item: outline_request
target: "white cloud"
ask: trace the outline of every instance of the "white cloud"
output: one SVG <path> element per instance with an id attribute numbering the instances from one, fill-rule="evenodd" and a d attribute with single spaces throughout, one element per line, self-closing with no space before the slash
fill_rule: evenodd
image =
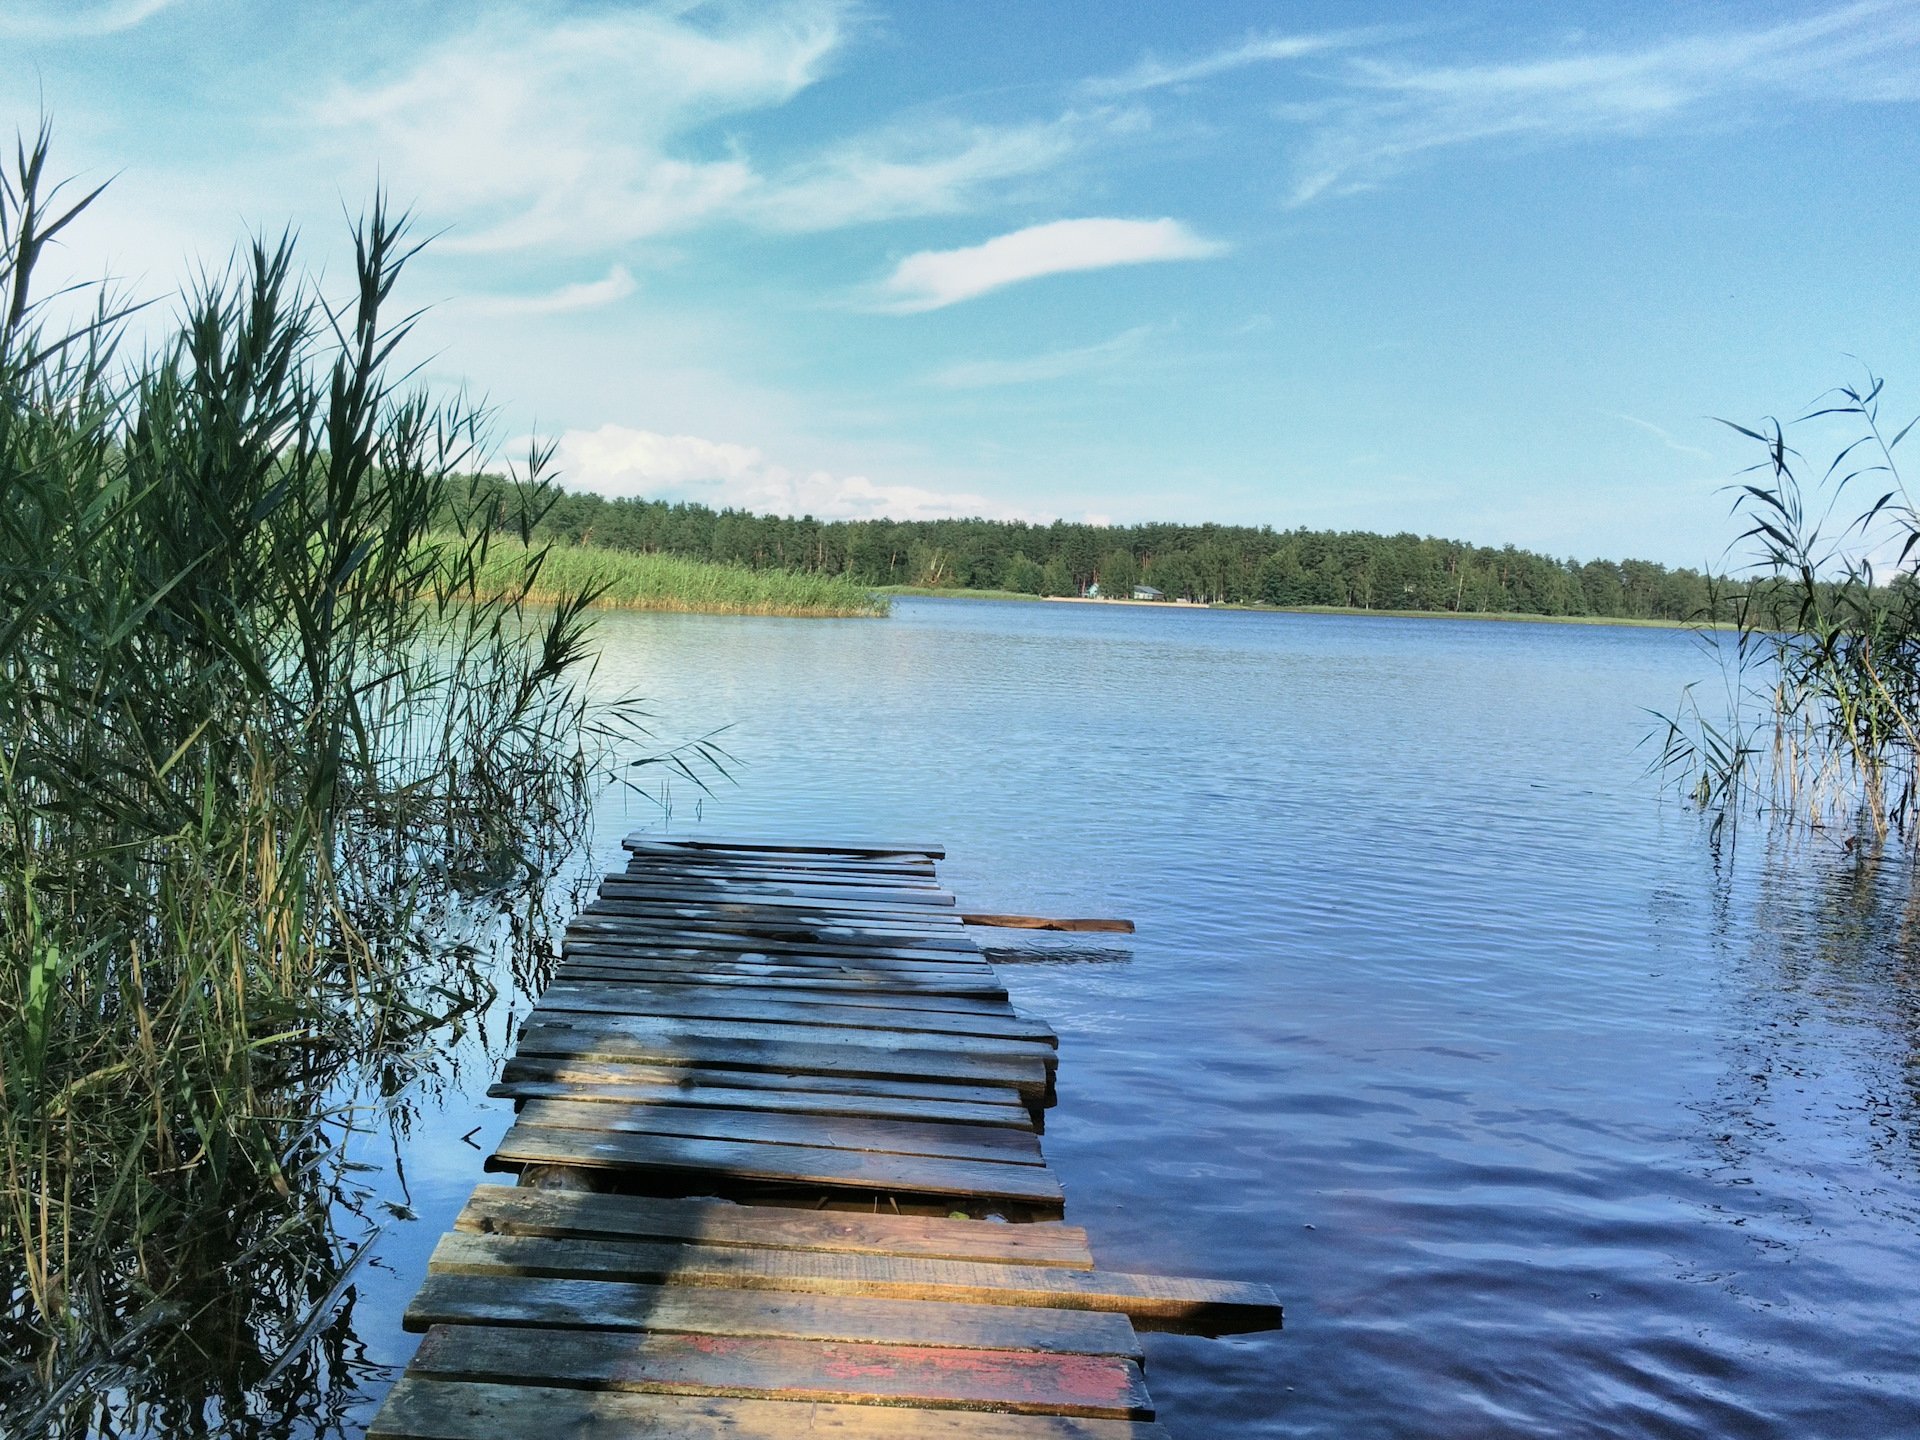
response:
<path id="1" fill-rule="evenodd" d="M 822 470 L 802 471 L 769 461 L 758 447 L 685 435 L 673 435 L 608 424 L 596 429 L 567 431 L 556 443 L 554 467 L 563 486 L 609 496 L 698 502 L 714 508 L 831 519 L 925 519 L 976 516 L 1035 519 L 1041 518 L 972 493 L 943 493 L 915 486 L 877 483 L 863 476 L 838 476 Z"/>
<path id="2" fill-rule="evenodd" d="M 1337 72 L 1338 92 L 1331 100 L 1283 105 L 1278 114 L 1304 127 L 1307 137 L 1291 199 L 1296 203 L 1371 187 L 1429 151 L 1485 142 L 1541 143 L 1644 133 L 1685 120 L 1724 124 L 1730 116 L 1776 107 L 1786 101 L 1853 103 L 1920 99 L 1920 8 L 1895 0 L 1870 1 L 1762 28 L 1705 32 L 1636 49 L 1580 52 L 1506 63 L 1430 65 L 1375 59 L 1351 59 Z"/>
<path id="3" fill-rule="evenodd" d="M 616 303 L 634 293 L 637 285 L 626 266 L 616 265 L 600 280 L 570 284 L 545 293 L 532 295 L 480 295 L 459 297 L 452 303 L 459 310 L 483 316 L 522 317 L 561 314 L 599 308 Z"/>
<path id="4" fill-rule="evenodd" d="M 1655 423 L 1621 412 L 1616 418 L 1652 436 L 1668 449 L 1693 458 L 1710 461 L 1717 458 L 1706 449 L 1678 441 L 1670 432 Z"/>
<path id="5" fill-rule="evenodd" d="M 0 11 L 0 33 L 34 39 L 63 39 L 105 36 L 133 28 L 171 6 L 175 0 L 106 0 L 102 3 L 78 3 L 74 0 L 65 0 L 57 5 L 13 4 Z"/>
<path id="6" fill-rule="evenodd" d="M 1121 74 L 1087 81 L 1086 89 L 1096 94 L 1128 94 L 1187 84 L 1254 65 L 1307 58 L 1347 48 L 1379 38 L 1383 32 L 1374 29 L 1297 35 L 1254 35 L 1242 42 L 1183 62 L 1165 62 L 1149 56 L 1132 69 Z"/>
<path id="7" fill-rule="evenodd" d="M 1019 358 L 964 361 L 946 367 L 928 376 L 928 383 L 945 389 L 972 389 L 1041 383 L 1119 367 L 1138 355 L 1155 330 L 1152 326 L 1137 326 L 1109 340 L 1088 346 L 1062 349 Z"/>
<path id="8" fill-rule="evenodd" d="M 679 9 L 636 9 L 555 23 L 545 17 L 498 10 L 428 50 L 398 77 L 368 86 L 336 85 L 313 106 L 313 120 L 347 158 L 376 155 L 394 187 L 419 196 L 423 210 L 461 220 L 443 248 L 487 251 L 539 246 L 583 250 L 693 224 L 730 204 L 756 183 L 751 167 L 737 155 L 684 153 L 690 133 L 714 121 L 780 106 L 817 79 L 842 39 L 837 6 L 792 0 L 784 5 L 733 13 L 704 26 Z"/>
<path id="9" fill-rule="evenodd" d="M 439 247 L 450 252 L 595 251 L 723 220 L 789 233 L 969 209 L 992 184 L 1050 169 L 1076 150 L 1088 132 L 1120 121 L 1104 110 L 1009 126 L 941 121 L 881 128 L 767 169 L 755 161 L 739 138 L 714 134 L 715 126 L 776 110 L 825 76 L 846 42 L 845 5 L 832 0 L 781 0 L 775 4 L 714 10 L 681 5 L 628 9 L 564 21 L 498 9 L 413 58 L 401 73 L 370 84 L 340 83 L 311 106 L 311 125 L 341 165 L 377 156 L 390 185 L 432 215 L 456 222 Z"/>
<path id="10" fill-rule="evenodd" d="M 1089 218 L 1046 223 L 999 236 L 979 245 L 944 251 L 921 251 L 902 260 L 884 283 L 890 310 L 916 312 L 948 306 L 1018 282 L 1049 275 L 1150 262 L 1210 258 L 1225 253 L 1227 246 L 1201 237 L 1175 219 L 1138 220 Z"/>
<path id="11" fill-rule="evenodd" d="M 749 205 L 752 217 L 769 228 L 784 231 L 814 231 L 901 217 L 955 213 L 968 207 L 993 183 L 1045 171 L 1063 161 L 1079 146 L 1083 122 L 1071 114 L 1058 121 L 1009 126 L 943 124 L 879 132 L 845 143 L 767 183 Z"/>

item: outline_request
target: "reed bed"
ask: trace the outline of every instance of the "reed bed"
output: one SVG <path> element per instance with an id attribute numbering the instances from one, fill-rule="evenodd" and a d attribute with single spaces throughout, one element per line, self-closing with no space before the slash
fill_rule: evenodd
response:
<path id="1" fill-rule="evenodd" d="M 493 995 L 485 938 L 503 913 L 525 932 L 526 897 L 569 853 L 592 790 L 641 731 L 631 704 L 590 708 L 581 685 L 590 652 L 584 598 L 544 571 L 540 547 L 495 544 L 488 526 L 445 517 L 454 476 L 476 467 L 486 417 L 404 387 L 387 370 L 408 329 L 389 309 L 410 250 L 406 222 L 377 201 L 358 225 L 348 293 L 330 300 L 299 275 L 290 241 L 256 243 L 180 299 L 174 333 L 135 357 L 120 354 L 128 311 L 103 292 L 75 324 L 35 298 L 36 258 L 92 201 L 48 182 L 45 129 L 0 177 L 0 1432 L 219 1432 L 263 1385 L 285 1407 L 315 1367 L 337 1373 L 350 1357 L 314 1351 L 350 1256 L 330 1218 L 351 1103 L 400 1097 Z M 553 498 L 536 452 L 512 489 L 527 534 Z M 156 1411 L 129 1421 L 134 1373 L 172 1372 Z M 527 614 L 519 597 L 538 592 L 553 607 Z"/>
<path id="2" fill-rule="evenodd" d="M 1776 420 L 1732 427 L 1765 452 L 1736 487 L 1735 510 L 1745 527 L 1736 542 L 1752 545 L 1748 580 L 1730 597 L 1737 624 L 1729 639 L 1710 642 L 1723 667 L 1722 696 L 1705 706 L 1690 691 L 1659 731 L 1660 765 L 1689 798 L 1713 815 L 1716 836 L 1743 813 L 1762 814 L 1861 854 L 1879 853 L 1891 843 L 1920 858 L 1920 516 L 1898 467 L 1898 449 L 1920 420 L 1895 427 L 1882 418 L 1884 381 L 1869 374 L 1861 384 L 1840 387 L 1789 427 Z M 1821 434 L 1833 458 L 1817 468 L 1788 440 L 1789 428 Z"/>
<path id="3" fill-rule="evenodd" d="M 527 583 L 529 544 L 515 539 L 495 540 L 473 575 L 479 593 L 491 597 L 513 597 L 531 604 L 550 604 L 570 595 L 588 595 L 594 605 L 625 609 L 691 613 L 802 617 L 869 617 L 887 615 L 889 602 L 866 586 L 844 576 L 749 568 L 664 554 L 633 553 L 592 546 L 564 545 L 547 546 L 533 582 Z"/>

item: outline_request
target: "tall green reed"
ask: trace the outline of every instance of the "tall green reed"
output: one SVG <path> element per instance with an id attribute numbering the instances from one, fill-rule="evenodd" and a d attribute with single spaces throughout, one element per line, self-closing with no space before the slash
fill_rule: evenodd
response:
<path id="1" fill-rule="evenodd" d="M 1686 795 L 1713 814 L 1716 834 L 1743 814 L 1765 814 L 1851 849 L 1912 841 L 1920 827 L 1920 516 L 1899 472 L 1895 452 L 1917 422 L 1893 429 L 1882 420 L 1883 380 L 1869 374 L 1862 383 L 1835 389 L 1791 427 L 1838 431 L 1828 463 L 1816 470 L 1788 440 L 1789 427 L 1776 420 L 1730 427 L 1765 451 L 1736 489 L 1735 512 L 1744 527 L 1735 543 L 1752 546 L 1747 580 L 1731 597 L 1737 625 L 1730 640 L 1708 637 L 1724 664 L 1724 701 L 1706 710 L 1690 692 L 1679 711 L 1661 721 L 1659 765 Z"/>
<path id="2" fill-rule="evenodd" d="M 546 555 L 533 590 L 518 592 L 528 603 L 551 602 L 567 595 L 591 594 L 602 607 L 690 613 L 825 617 L 870 617 L 887 615 L 891 603 L 868 587 L 844 575 L 777 569 L 761 569 L 659 553 L 637 553 L 590 545 L 555 543 Z M 496 539 L 474 580 L 486 593 L 513 593 L 524 581 L 525 544 L 508 536 Z"/>
<path id="3" fill-rule="evenodd" d="M 397 1066 L 490 994 L 471 947 L 447 943 L 454 909 L 546 875 L 580 832 L 589 793 L 640 726 L 630 702 L 595 708 L 585 698 L 590 592 L 565 592 L 536 614 L 516 597 L 539 590 L 545 550 L 527 541 L 553 495 L 538 449 L 514 482 L 516 587 L 477 586 L 502 566 L 487 525 L 460 514 L 453 478 L 484 458 L 486 416 L 464 402 L 438 403 L 393 373 L 415 316 L 393 314 L 394 289 L 414 251 L 406 221 L 378 198 L 355 227 L 352 287 L 336 302 L 299 275 L 292 236 L 255 243 L 185 293 L 167 334 L 128 357 L 130 309 L 103 290 L 40 297 L 34 279 L 45 248 L 95 200 L 49 183 L 44 126 L 0 179 L 0 859 L 0 1334 L 32 1363 L 1 1380 L 56 1395 L 85 1357 L 122 1352 L 163 1316 L 204 1255 L 282 1239 L 311 1209 L 318 1113 L 350 1066 Z M 669 762 L 695 779 L 698 753 Z"/>

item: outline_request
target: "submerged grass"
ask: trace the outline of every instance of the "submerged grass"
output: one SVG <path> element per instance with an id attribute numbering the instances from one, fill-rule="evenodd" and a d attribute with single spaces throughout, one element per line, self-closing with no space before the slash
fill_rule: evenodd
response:
<path id="1" fill-rule="evenodd" d="M 496 540 L 475 571 L 474 583 L 481 594 L 491 597 L 514 597 L 536 604 L 552 603 L 570 595 L 588 594 L 598 606 L 639 610 L 802 617 L 885 616 L 889 609 L 886 599 L 869 588 L 843 576 L 756 569 L 661 554 L 632 553 L 591 546 L 557 545 L 545 548 L 536 576 L 527 584 L 528 544 L 518 540 Z"/>
<path id="2" fill-rule="evenodd" d="M 405 224 L 378 201 L 357 228 L 351 289 L 331 302 L 298 276 L 290 242 L 257 243 L 182 299 L 176 329 L 135 360 L 118 355 L 127 313 L 104 296 L 70 325 L 35 299 L 35 259 L 95 196 L 61 205 L 42 132 L 0 179 L 0 1432 L 222 1431 L 242 1401 L 193 1389 L 293 1384 L 317 1330 L 297 1307 L 334 1304 L 346 1253 L 330 1226 L 325 1177 L 337 1172 L 341 1098 L 366 1076 L 380 1102 L 402 1092 L 492 992 L 470 939 L 473 915 L 499 915 L 568 849 L 610 754 L 640 732 L 632 706 L 588 707 L 585 602 L 533 546 L 496 544 L 488 525 L 444 518 L 454 476 L 475 468 L 484 417 L 402 387 L 387 368 L 409 325 L 387 314 L 409 248 Z M 182 1345 L 214 1356 L 201 1376 L 165 1388 L 179 1412 L 127 1422 L 129 1382 L 98 1383 L 97 1367 L 183 1368 Z M 536 454 L 514 492 L 526 535 L 553 497 Z M 557 602 L 539 616 L 522 612 L 520 594 Z"/>

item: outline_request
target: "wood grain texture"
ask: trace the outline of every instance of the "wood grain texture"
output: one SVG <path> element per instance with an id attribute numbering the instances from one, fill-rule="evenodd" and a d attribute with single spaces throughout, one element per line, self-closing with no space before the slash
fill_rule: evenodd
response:
<path id="1" fill-rule="evenodd" d="M 775 934 L 744 934 L 722 929 L 588 911 L 577 915 L 567 928 L 568 937 L 593 935 L 623 937 L 654 945 L 690 946 L 709 951 L 730 950 L 764 955 L 809 955 L 862 960 L 874 959 L 917 960 L 951 966 L 966 960 L 986 964 L 983 953 L 974 942 L 966 938 L 935 946 L 911 943 L 900 937 L 842 939 L 840 932 L 793 938 Z"/>
<path id="2" fill-rule="evenodd" d="M 640 1084 L 504 1078 L 489 1088 L 489 1096 L 525 1101 L 546 1099 L 643 1109 L 647 1107 L 760 1112 L 783 1115 L 843 1117 L 946 1123 L 975 1127 L 986 1126 L 1029 1132 L 1035 1128 L 1031 1113 L 1023 1104 L 996 1105 L 796 1090 L 755 1090 L 721 1085 L 689 1086 L 677 1083 Z"/>
<path id="3" fill-rule="evenodd" d="M 704 1183 L 723 1185 L 746 1181 L 851 1191 L 861 1194 L 974 1198 L 1036 1206 L 1057 1213 L 1065 1198 L 1059 1183 L 1044 1166 L 966 1159 L 868 1152 L 804 1145 L 558 1128 L 522 1122 L 514 1123 L 487 1163 L 489 1169 L 515 1169 L 535 1163 L 701 1176 Z"/>
<path id="4" fill-rule="evenodd" d="M 1011 1039 L 1055 1047 L 1058 1039 L 1049 1025 L 1013 1014 L 964 1009 L 946 1010 L 889 1004 L 867 1006 L 815 996 L 810 1001 L 773 994 L 747 995 L 677 987 L 654 988 L 556 978 L 539 997 L 539 1010 L 787 1024 L 842 1030 L 887 1030 L 908 1033 Z"/>
<path id="5" fill-rule="evenodd" d="M 861 1254 L 826 1254 L 619 1242 L 549 1240 L 536 1237 L 452 1235 L 443 1236 L 430 1264 L 436 1273 L 519 1273 L 571 1278 L 663 1279 L 677 1285 L 706 1285 L 942 1301 L 965 1304 L 1111 1312 L 1137 1320 L 1193 1322 L 1206 1326 L 1272 1326 L 1281 1309 L 1270 1287 L 1241 1282 Z"/>
<path id="6" fill-rule="evenodd" d="M 554 982 L 592 983 L 633 994 L 673 999 L 685 994 L 792 1004 L 851 1005 L 900 1010 L 1014 1017 L 1017 1013 L 1003 990 L 950 992 L 883 975 L 826 975 L 810 973 L 764 976 L 697 973 L 681 974 L 589 955 L 566 957 L 554 969 Z"/>
<path id="7" fill-rule="evenodd" d="M 1044 1164 L 1037 1136 L 1011 1128 L 912 1120 L 766 1112 L 761 1110 L 647 1106 L 627 1107 L 559 1099 L 530 1099 L 518 1112 L 521 1122 L 544 1128 L 678 1136 L 810 1146 L 884 1154 L 935 1156 L 1037 1166 Z"/>
<path id="8" fill-rule="evenodd" d="M 370 1431 L 393 1440 L 676 1437 L 680 1440 L 1164 1440 L 1142 1380 L 1136 1324 L 1223 1331 L 1278 1325 L 1280 1308 L 1267 1287 L 1098 1271 L 1083 1231 L 1050 1218 L 1016 1225 L 967 1215 L 1059 1216 L 1065 1199 L 1037 1139 L 1058 1058 L 1054 1031 L 1017 1010 L 967 924 L 1115 930 L 1126 924 L 964 912 L 936 877 L 937 846 L 630 836 L 628 865 L 569 926 L 550 984 L 521 1024 L 516 1052 L 490 1093 L 514 1100 L 519 1113 L 486 1168 L 522 1172 L 522 1186 L 481 1185 L 438 1246 L 404 1323 L 429 1334 Z"/>
<path id="9" fill-rule="evenodd" d="M 510 1386 L 404 1378 L 390 1395 L 369 1432 L 371 1440 L 537 1440 L 537 1436 L 569 1440 L 851 1440 L 1168 1440 L 1168 1432 L 1156 1422 L 1001 1415 L 888 1406 L 852 1406 L 807 1402 L 654 1395 L 529 1386 Z"/>
<path id="10" fill-rule="evenodd" d="M 653 1284 L 618 1279 L 432 1272 L 404 1316 L 406 1328 L 418 1331 L 439 1323 L 500 1323 L 552 1328 L 646 1329 L 662 1333 L 813 1339 L 961 1348 L 1142 1357 L 1139 1337 L 1124 1316 L 1109 1313 L 976 1305 L 786 1291 Z"/>
<path id="11" fill-rule="evenodd" d="M 543 1332 L 511 1326 L 445 1325 L 430 1328 L 409 1369 L 428 1378 L 514 1383 L 557 1382 L 596 1390 L 887 1405 L 1104 1418 L 1152 1418 L 1152 1408 L 1138 1367 L 1128 1360 L 1103 1357 L 884 1345 L 856 1342 L 673 1335 L 581 1329 Z"/>
<path id="12" fill-rule="evenodd" d="M 734 836 L 706 833 L 667 837 L 636 831 L 625 837 L 622 843 L 629 850 L 654 848 L 687 849 L 705 852 L 722 851 L 761 852 L 863 857 L 909 855 L 934 860 L 945 858 L 946 852 L 942 845 L 922 842 L 902 843 L 871 841 L 797 841 L 772 837 Z"/>
<path id="13" fill-rule="evenodd" d="M 952 895 L 930 890 L 917 897 L 912 891 L 849 890 L 799 892 L 784 885 L 710 881 L 704 883 L 684 878 L 641 876 L 631 873 L 608 874 L 600 883 L 600 893 L 668 904 L 730 906 L 778 912 L 792 910 L 892 917 L 951 924 L 957 917 Z"/>
<path id="14" fill-rule="evenodd" d="M 658 1240 L 763 1249 L 864 1253 L 1091 1269 L 1094 1265 L 1084 1229 L 1056 1222 L 1011 1223 L 902 1215 L 852 1213 L 739 1204 L 710 1199 L 669 1199 L 483 1185 L 476 1189 L 456 1220 L 455 1228 L 468 1233 L 585 1238 Z"/>
<path id="15" fill-rule="evenodd" d="M 598 1061 L 522 1054 L 507 1062 L 502 1079 L 537 1078 L 599 1083 L 632 1083 L 676 1085 L 692 1089 L 714 1086 L 771 1091 L 801 1091 L 854 1096 L 933 1100 L 1025 1108 L 1017 1091 L 1010 1086 L 959 1083 L 944 1077 L 927 1080 L 853 1075 L 810 1074 L 772 1070 L 718 1069 Z"/>

